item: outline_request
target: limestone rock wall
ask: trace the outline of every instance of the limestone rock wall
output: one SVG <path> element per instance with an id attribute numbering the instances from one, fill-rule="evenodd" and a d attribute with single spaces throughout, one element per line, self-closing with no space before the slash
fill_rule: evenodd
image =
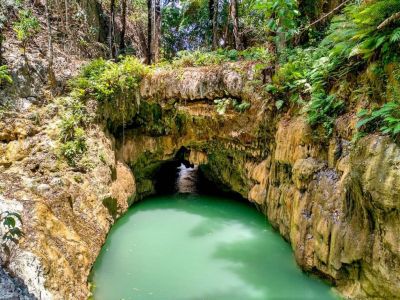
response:
<path id="1" fill-rule="evenodd" d="M 87 133 L 88 151 L 85 165 L 70 167 L 59 156 L 57 152 L 59 118 L 55 112 L 58 108 L 54 104 L 43 107 L 36 107 L 31 111 L 9 116 L 3 116 L 0 127 L 8 128 L 2 131 L 2 140 L 0 146 L 0 212 L 9 211 L 20 213 L 23 221 L 22 229 L 25 234 L 18 247 L 13 247 L 11 260 L 7 268 L 12 274 L 22 279 L 28 287 L 30 293 L 39 299 L 86 299 L 89 293 L 87 278 L 92 265 L 104 241 L 113 219 L 103 201 L 106 198 L 112 198 L 118 203 L 119 215 L 128 207 L 126 198 L 135 192 L 135 183 L 130 169 L 114 158 L 114 138 L 108 134 L 98 125 L 93 125 Z M 33 115 L 42 121 L 36 123 Z M 4 253 L 0 253 L 0 257 L 4 260 Z"/>
<path id="2" fill-rule="evenodd" d="M 296 260 L 303 269 L 320 275 L 332 281 L 344 296 L 357 299 L 397 299 L 400 289 L 399 273 L 400 245 L 398 230 L 400 173 L 398 160 L 400 148 L 387 137 L 372 135 L 351 143 L 354 120 L 345 117 L 338 120 L 333 137 L 329 140 L 320 140 L 302 116 L 282 116 L 270 110 L 267 99 L 262 100 L 256 97 L 252 101 L 253 109 L 242 114 L 229 112 L 224 117 L 219 119 L 210 101 L 202 106 L 203 114 L 198 114 L 196 99 L 219 97 L 218 89 L 224 88 L 225 96 L 246 97 L 255 92 L 237 93 L 237 89 L 227 89 L 223 78 L 238 78 L 235 86 L 245 86 L 250 73 L 242 72 L 242 77 L 229 76 L 225 68 L 224 72 L 209 75 L 208 71 L 201 70 L 199 74 L 191 75 L 195 70 L 184 72 L 181 79 L 186 88 L 181 87 L 179 79 L 162 75 L 148 79 L 144 84 L 142 91 L 145 96 L 163 103 L 175 98 L 187 100 L 187 104 L 180 102 L 178 109 L 183 110 L 190 117 L 197 116 L 185 124 L 184 134 L 172 134 L 161 137 L 153 137 L 147 132 L 133 133 L 120 148 L 123 158 L 127 163 L 138 158 L 138 153 L 157 154 L 149 160 L 161 161 L 172 158 L 182 145 L 194 154 L 189 155 L 192 162 L 199 163 L 208 177 L 228 189 L 239 193 L 253 202 L 267 215 L 271 223 L 292 246 Z"/>
<path id="3" fill-rule="evenodd" d="M 399 236 L 400 148 L 386 137 L 371 135 L 351 144 L 351 129 L 345 129 L 351 122 L 338 123 L 333 137 L 327 141 L 317 140 L 313 131 L 302 117 L 289 113 L 282 115 L 275 111 L 273 100 L 262 96 L 254 86 L 255 74 L 252 64 L 229 65 L 218 67 L 156 72 L 144 80 L 141 87 L 142 103 L 137 115 L 122 132 L 109 133 L 103 124 L 91 124 L 87 129 L 88 150 L 84 161 L 76 167 L 68 166 L 57 152 L 60 120 L 57 103 L 29 107 L 15 114 L 2 116 L 0 126 L 0 211 L 11 210 L 22 214 L 25 236 L 13 253 L 8 269 L 23 280 L 31 293 L 40 299 L 85 299 L 89 294 L 87 277 L 114 220 L 125 211 L 132 202 L 155 192 L 154 174 L 163 162 L 173 158 L 183 146 L 188 153 L 187 159 L 198 164 L 209 178 L 229 190 L 234 191 L 253 202 L 267 215 L 271 223 L 291 244 L 297 261 L 302 268 L 330 279 L 345 296 L 357 299 L 396 299 L 400 291 L 400 240 Z M 244 112 L 238 112 L 230 105 L 222 116 L 217 111 L 213 100 L 226 97 L 248 102 L 252 105 Z"/>

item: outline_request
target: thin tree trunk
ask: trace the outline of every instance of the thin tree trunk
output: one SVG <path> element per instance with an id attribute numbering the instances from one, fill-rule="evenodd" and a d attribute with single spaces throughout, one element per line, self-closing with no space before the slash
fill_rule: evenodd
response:
<path id="1" fill-rule="evenodd" d="M 230 23 L 232 7 L 232 0 L 229 3 L 229 10 L 227 18 L 227 21 L 224 28 L 223 39 L 224 43 L 224 47 L 226 47 L 228 43 L 229 24 Z"/>
<path id="2" fill-rule="evenodd" d="M 115 47 L 114 43 L 115 39 L 114 35 L 115 33 L 115 0 L 111 0 L 110 5 L 110 17 L 109 36 L 109 44 L 110 56 L 111 58 L 115 58 Z"/>
<path id="3" fill-rule="evenodd" d="M 67 33 L 69 30 L 69 15 L 68 0 L 66 0 L 64 1 L 65 11 L 65 27 Z"/>
<path id="4" fill-rule="evenodd" d="M 160 57 L 160 46 L 161 24 L 161 13 L 160 0 L 148 0 L 148 53 L 148 62 L 149 64 L 158 62 Z"/>
<path id="5" fill-rule="evenodd" d="M 240 50 L 242 50 L 242 44 L 239 32 L 239 27 L 238 8 L 238 1 L 236 0 L 231 0 L 231 17 L 233 24 L 233 33 L 235 45 L 235 49 Z"/>
<path id="6" fill-rule="evenodd" d="M 209 17 L 210 27 L 212 35 L 212 46 L 214 43 L 214 34 L 213 36 L 214 30 L 214 25 L 213 20 L 215 5 L 215 0 L 209 0 L 208 5 L 209 3 Z"/>
<path id="7" fill-rule="evenodd" d="M 69 15 L 68 0 L 64 0 L 65 16 L 65 35 L 66 39 L 68 39 L 69 33 Z M 67 43 L 65 40 L 64 45 L 64 51 L 68 50 L 67 49 Z"/>
<path id="8" fill-rule="evenodd" d="M 152 40 L 153 40 L 152 36 L 153 28 L 152 23 L 153 25 L 152 18 L 153 20 L 152 15 L 153 0 L 147 0 L 148 12 L 148 25 L 147 44 L 147 63 L 150 64 L 152 63 Z"/>
<path id="9" fill-rule="evenodd" d="M 153 36 L 154 40 L 153 61 L 155 63 L 159 62 L 160 57 L 160 53 L 161 25 L 161 11 L 160 0 L 155 0 L 154 13 L 154 32 Z"/>
<path id="10" fill-rule="evenodd" d="M 4 38 L 3 33 L 1 27 L 0 30 L 0 65 L 2 64 L 3 58 L 2 54 L 3 40 Z"/>
<path id="11" fill-rule="evenodd" d="M 126 5 L 126 0 L 122 0 L 122 14 L 121 18 L 122 20 L 122 25 L 120 41 L 120 51 L 121 53 L 125 53 L 125 47 L 126 49 L 125 41 L 126 23 Z"/>
<path id="12" fill-rule="evenodd" d="M 48 50 L 47 54 L 48 64 L 48 78 L 50 87 L 54 88 L 56 85 L 56 81 L 53 66 L 53 48 L 52 37 L 51 20 L 51 16 L 50 9 L 49 5 L 50 5 L 49 0 L 46 0 L 45 4 L 46 16 L 47 24 L 48 44 Z"/>
<path id="13" fill-rule="evenodd" d="M 209 3 L 209 17 L 211 22 L 212 40 L 212 49 L 215 50 L 218 48 L 218 38 L 217 34 L 218 26 L 218 16 L 219 4 L 219 0 L 210 0 Z"/>

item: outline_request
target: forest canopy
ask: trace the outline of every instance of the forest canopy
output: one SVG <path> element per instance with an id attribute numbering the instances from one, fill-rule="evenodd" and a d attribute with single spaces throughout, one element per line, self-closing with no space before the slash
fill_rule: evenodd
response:
<path id="1" fill-rule="evenodd" d="M 335 86 L 354 81 L 351 76 L 365 73 L 367 78 L 359 87 L 360 91 L 372 89 L 364 93 L 369 102 L 360 106 L 358 128 L 360 132 L 373 132 L 378 130 L 397 139 L 400 134 L 399 97 L 400 93 L 397 82 L 400 77 L 400 2 L 396 0 L 237 0 L 79 0 L 65 1 L 43 0 L 8 0 L 0 2 L 0 50 L 8 32 L 14 32 L 14 39 L 18 40 L 25 56 L 29 53 L 29 47 L 42 47 L 48 60 L 48 82 L 55 84 L 53 68 L 53 45 L 58 45 L 57 51 L 85 59 L 107 58 L 115 62 L 124 61 L 123 56 L 136 56 L 137 62 L 160 67 L 170 67 L 174 68 L 211 65 L 241 60 L 250 60 L 258 62 L 257 68 L 262 74 L 259 87 L 267 97 L 274 97 L 278 111 L 294 107 L 307 114 L 308 121 L 313 126 L 322 128 L 326 136 L 331 135 L 335 120 L 347 111 L 346 96 L 334 91 Z M 1 67 L 0 84 L 7 84 L 12 80 L 5 65 Z"/>

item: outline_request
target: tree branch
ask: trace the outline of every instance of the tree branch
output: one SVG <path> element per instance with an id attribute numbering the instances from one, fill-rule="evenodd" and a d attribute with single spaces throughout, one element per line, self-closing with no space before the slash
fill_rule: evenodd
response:
<path id="1" fill-rule="evenodd" d="M 398 12 L 394 14 L 388 18 L 383 21 L 377 28 L 379 30 L 380 30 L 387 26 L 391 23 L 400 19 L 400 12 Z"/>
<path id="2" fill-rule="evenodd" d="M 346 0 L 331 11 L 324 15 L 320 18 L 303 28 L 304 29 L 299 32 L 302 32 L 308 29 L 313 26 L 322 21 L 340 9 L 352 0 Z"/>

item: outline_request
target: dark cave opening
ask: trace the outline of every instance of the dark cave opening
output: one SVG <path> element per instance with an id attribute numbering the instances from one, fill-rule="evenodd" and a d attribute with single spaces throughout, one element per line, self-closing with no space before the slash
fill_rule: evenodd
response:
<path id="1" fill-rule="evenodd" d="M 191 150 L 182 146 L 172 159 L 163 162 L 155 172 L 153 177 L 156 193 L 159 195 L 165 195 L 179 193 L 193 193 L 203 195 L 223 196 L 239 200 L 244 200 L 242 196 L 235 192 L 230 190 L 228 187 L 219 182 L 212 181 L 211 176 L 207 175 L 208 168 L 203 168 L 203 165 L 198 166 L 190 163 L 188 159 Z M 183 175 L 185 182 L 179 182 Z"/>

